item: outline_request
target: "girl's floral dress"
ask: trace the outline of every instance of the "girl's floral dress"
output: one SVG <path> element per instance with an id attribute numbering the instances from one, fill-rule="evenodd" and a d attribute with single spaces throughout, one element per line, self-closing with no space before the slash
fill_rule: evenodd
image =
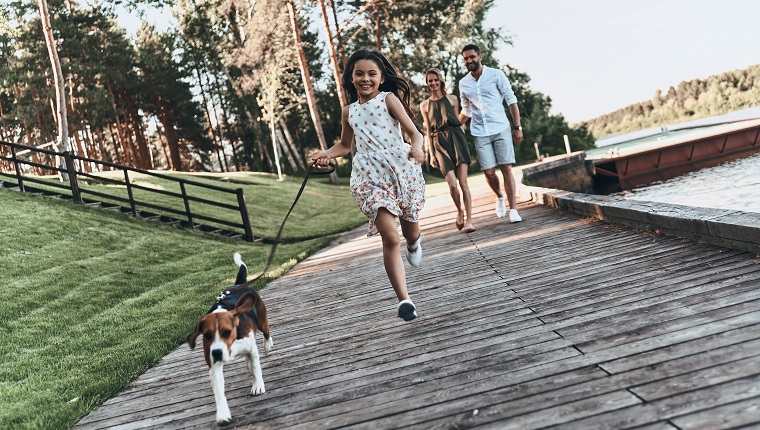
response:
<path id="1" fill-rule="evenodd" d="M 378 233 L 374 222 L 379 209 L 383 207 L 396 216 L 411 222 L 416 222 L 425 202 L 425 184 L 420 164 L 408 158 L 410 147 L 402 138 L 400 123 L 389 114 L 385 99 L 388 92 L 381 92 L 372 99 L 362 104 L 357 101 L 349 106 L 349 123 L 354 132 L 356 148 L 356 153 L 353 161 L 350 185 L 352 194 L 358 204 L 361 211 L 369 218 L 368 236 Z"/>

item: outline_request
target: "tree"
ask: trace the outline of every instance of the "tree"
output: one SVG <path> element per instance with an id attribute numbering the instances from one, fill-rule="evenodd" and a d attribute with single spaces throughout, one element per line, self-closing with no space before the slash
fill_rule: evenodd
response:
<path id="1" fill-rule="evenodd" d="M 52 68 L 54 84 L 56 92 L 56 107 L 55 111 L 56 115 L 58 132 L 58 137 L 57 152 L 70 152 L 67 112 L 63 73 L 58 55 L 56 43 L 50 21 L 50 16 L 46 0 L 38 0 L 38 5 L 42 24 L 42 28 L 50 58 Z M 60 178 L 64 181 L 68 181 L 68 174 L 64 171 L 67 167 L 64 159 L 59 157 L 57 163 Z"/>
<path id="2" fill-rule="evenodd" d="M 320 146 L 322 150 L 328 149 L 323 130 L 319 111 L 312 83 L 305 52 L 301 42 L 301 39 L 295 7 L 294 0 L 285 0 L 290 18 L 296 49 L 298 52 L 298 56 L 301 73 L 306 92 L 307 101 L 314 126 L 316 130 Z M 331 183 L 336 184 L 338 183 L 337 173 L 333 172 L 330 176 Z"/>

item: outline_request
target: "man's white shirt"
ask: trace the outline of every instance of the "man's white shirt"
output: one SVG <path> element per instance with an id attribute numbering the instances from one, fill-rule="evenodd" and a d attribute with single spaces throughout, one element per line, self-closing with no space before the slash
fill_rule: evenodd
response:
<path id="1" fill-rule="evenodd" d="M 459 85 L 462 113 L 471 118 L 470 128 L 472 136 L 488 136 L 500 133 L 509 128 L 510 124 L 504 109 L 502 102 L 506 101 L 508 106 L 518 101 L 505 74 L 500 70 L 482 66 L 483 70 L 481 75 L 477 81 L 470 72 L 460 80 Z"/>

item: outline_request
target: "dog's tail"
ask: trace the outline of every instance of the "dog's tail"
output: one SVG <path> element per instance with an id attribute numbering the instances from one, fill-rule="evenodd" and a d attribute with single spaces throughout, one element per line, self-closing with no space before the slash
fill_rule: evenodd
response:
<path id="1" fill-rule="evenodd" d="M 247 267 L 243 261 L 239 253 L 235 253 L 233 257 L 234 262 L 239 268 L 239 269 L 235 283 L 235 285 L 239 285 L 245 283 L 247 278 Z"/>

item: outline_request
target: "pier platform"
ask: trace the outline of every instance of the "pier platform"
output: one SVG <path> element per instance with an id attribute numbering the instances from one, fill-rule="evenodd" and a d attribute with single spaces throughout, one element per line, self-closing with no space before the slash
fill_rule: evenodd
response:
<path id="1" fill-rule="evenodd" d="M 455 230 L 455 210 L 447 193 L 429 199 L 421 221 L 425 237 L 422 268 L 406 267 L 410 293 L 420 316 L 407 324 L 395 316 L 396 301 L 383 268 L 379 237 L 366 238 L 363 227 L 343 235 L 336 243 L 304 261 L 261 291 L 267 304 L 275 347 L 261 358 L 267 393 L 250 397 L 251 379 L 241 358 L 226 367 L 225 376 L 233 423 L 218 428 L 260 429 L 460 429 L 465 428 L 510 429 L 555 428 L 598 429 L 638 428 L 654 429 L 729 428 L 760 425 L 760 260 L 754 253 L 602 221 L 593 216 L 545 206 L 523 191 L 518 208 L 525 221 L 513 224 L 495 217 L 493 193 L 482 183 L 473 182 L 477 231 L 467 234 Z M 214 399 L 200 348 L 192 351 L 184 343 L 125 390 L 79 422 L 76 429 L 214 429 Z"/>

